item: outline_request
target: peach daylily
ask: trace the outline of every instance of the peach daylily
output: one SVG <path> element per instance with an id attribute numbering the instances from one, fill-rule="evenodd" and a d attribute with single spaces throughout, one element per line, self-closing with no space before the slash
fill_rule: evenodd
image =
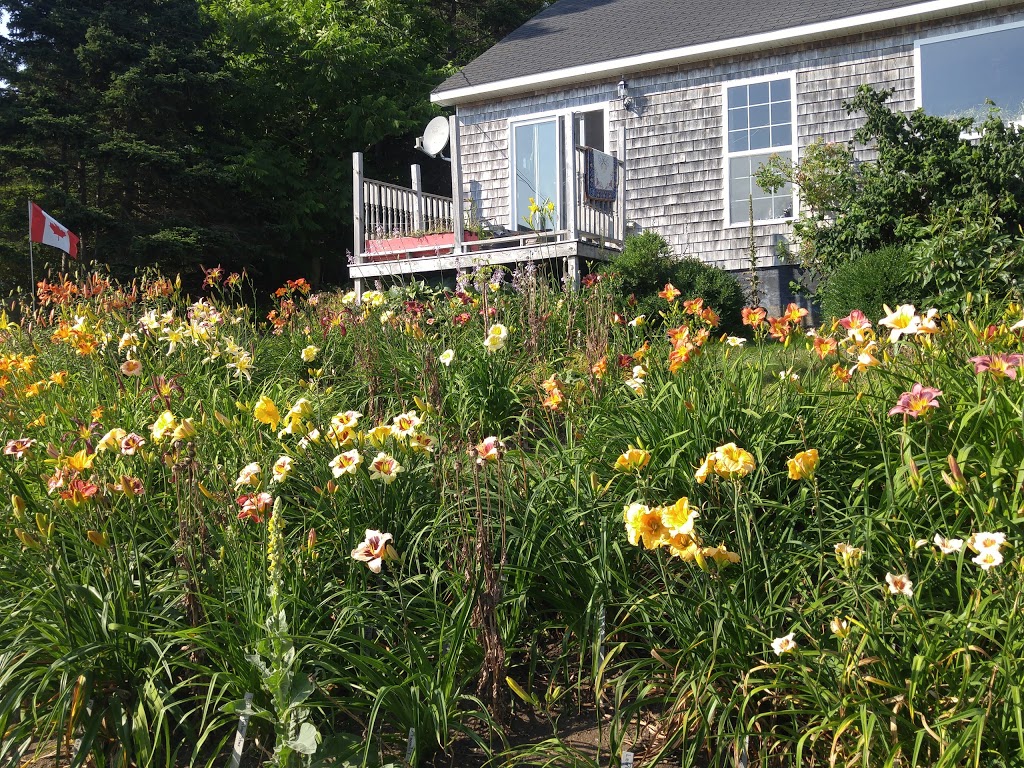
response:
<path id="1" fill-rule="evenodd" d="M 905 574 L 897 574 L 887 573 L 885 578 L 888 585 L 889 592 L 894 595 L 899 594 L 903 595 L 909 598 L 913 597 L 913 581 Z"/>
<path id="2" fill-rule="evenodd" d="M 623 507 L 623 517 L 628 539 L 632 545 L 636 546 L 642 542 L 645 549 L 652 550 L 667 542 L 667 531 L 662 522 L 661 508 L 656 507 L 652 509 L 643 503 L 634 503 Z"/>

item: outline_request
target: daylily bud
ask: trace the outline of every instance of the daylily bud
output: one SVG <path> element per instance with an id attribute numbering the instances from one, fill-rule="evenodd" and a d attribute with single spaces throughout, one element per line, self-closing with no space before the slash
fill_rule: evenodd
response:
<path id="1" fill-rule="evenodd" d="M 27 508 L 27 504 L 23 498 L 16 494 L 12 494 L 11 501 L 16 519 L 20 522 L 24 520 L 24 514 Z"/>
<path id="2" fill-rule="evenodd" d="M 14 530 L 15 534 L 19 540 L 26 548 L 37 549 L 37 550 L 43 548 L 39 541 L 26 531 L 20 528 L 15 528 Z"/>
<path id="3" fill-rule="evenodd" d="M 310 552 L 315 548 L 317 540 L 317 534 L 315 528 L 311 528 L 307 535 L 307 548 Z"/>
<path id="4" fill-rule="evenodd" d="M 958 495 L 962 496 L 966 493 L 967 487 L 966 481 L 955 458 L 949 454 L 948 461 L 951 472 L 951 475 L 944 472 L 940 473 L 945 484 Z"/>
<path id="5" fill-rule="evenodd" d="M 87 531 L 87 536 L 90 542 L 96 546 L 104 549 L 109 546 L 109 537 L 106 533 L 102 533 L 94 530 Z"/>
<path id="6" fill-rule="evenodd" d="M 913 459 L 912 458 L 908 460 L 909 482 L 912 489 L 916 492 L 920 492 L 923 485 L 923 479 Z"/>
<path id="7" fill-rule="evenodd" d="M 38 531 L 45 536 L 49 527 L 48 517 L 43 513 L 36 513 L 35 520 Z"/>
<path id="8" fill-rule="evenodd" d="M 327 489 L 328 493 L 333 494 L 337 492 L 339 485 L 333 480 L 329 480 L 327 484 Z"/>

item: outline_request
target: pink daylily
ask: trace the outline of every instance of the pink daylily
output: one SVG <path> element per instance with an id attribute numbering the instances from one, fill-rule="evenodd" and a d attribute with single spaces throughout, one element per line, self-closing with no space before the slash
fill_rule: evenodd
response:
<path id="1" fill-rule="evenodd" d="M 941 390 L 929 387 L 925 387 L 919 383 L 915 383 L 911 391 L 903 393 L 898 400 L 897 404 L 889 411 L 889 415 L 904 415 L 916 418 L 923 415 L 930 409 L 938 408 L 940 404 L 937 398 L 943 394 Z"/>
<path id="2" fill-rule="evenodd" d="M 976 374 L 988 372 L 995 378 L 1007 378 L 1015 380 L 1017 376 L 1017 369 L 1024 361 L 1024 355 L 1018 354 L 991 354 L 993 355 L 976 356 L 969 359 L 974 365 Z"/>

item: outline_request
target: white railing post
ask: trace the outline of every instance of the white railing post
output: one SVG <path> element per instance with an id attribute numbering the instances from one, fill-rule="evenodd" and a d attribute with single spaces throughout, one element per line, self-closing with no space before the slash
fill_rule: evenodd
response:
<path id="1" fill-rule="evenodd" d="M 564 219 L 567 232 L 567 240 L 572 241 L 577 240 L 579 227 L 578 216 L 577 183 L 574 116 L 570 115 L 564 121 L 565 135 L 563 172 L 566 176 L 564 185 L 566 214 Z"/>
<path id="2" fill-rule="evenodd" d="M 624 243 L 626 227 L 626 134 L 625 123 L 618 127 L 617 152 L 618 174 L 618 181 L 616 193 L 616 215 L 617 223 L 614 228 L 613 237 L 621 243 Z"/>
<path id="3" fill-rule="evenodd" d="M 461 146 L 457 114 L 449 117 L 450 129 L 450 146 L 451 160 L 453 215 L 453 253 L 459 255 L 462 251 L 463 229 L 464 228 L 463 213 L 464 204 L 463 197 L 460 150 Z"/>
<path id="4" fill-rule="evenodd" d="M 365 244 L 365 212 L 363 164 L 363 154 L 359 152 L 353 152 L 353 213 L 354 235 L 353 264 L 362 264 Z M 354 281 L 354 288 L 357 296 L 361 295 L 362 285 L 362 279 L 357 277 Z"/>
<path id="5" fill-rule="evenodd" d="M 414 231 L 421 232 L 425 231 L 424 220 L 424 205 L 422 182 L 422 174 L 420 165 L 414 163 L 411 168 L 412 189 L 414 194 L 413 224 Z"/>

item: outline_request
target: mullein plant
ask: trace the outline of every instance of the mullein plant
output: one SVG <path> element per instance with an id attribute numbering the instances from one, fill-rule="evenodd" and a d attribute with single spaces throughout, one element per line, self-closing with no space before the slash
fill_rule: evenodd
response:
<path id="1" fill-rule="evenodd" d="M 282 768 L 305 764 L 316 751 L 321 740 L 318 730 L 309 720 L 309 709 L 304 705 L 316 687 L 302 671 L 296 648 L 288 627 L 287 606 L 282 569 L 285 565 L 285 550 L 283 502 L 280 497 L 275 500 L 267 526 L 267 568 L 269 609 L 265 623 L 266 637 L 258 643 L 255 652 L 245 656 L 261 673 L 264 692 L 270 697 L 271 709 L 265 709 L 247 705 L 244 700 L 231 703 L 224 710 L 230 714 L 249 715 L 271 722 L 275 732 L 274 750 L 270 764 Z"/>

